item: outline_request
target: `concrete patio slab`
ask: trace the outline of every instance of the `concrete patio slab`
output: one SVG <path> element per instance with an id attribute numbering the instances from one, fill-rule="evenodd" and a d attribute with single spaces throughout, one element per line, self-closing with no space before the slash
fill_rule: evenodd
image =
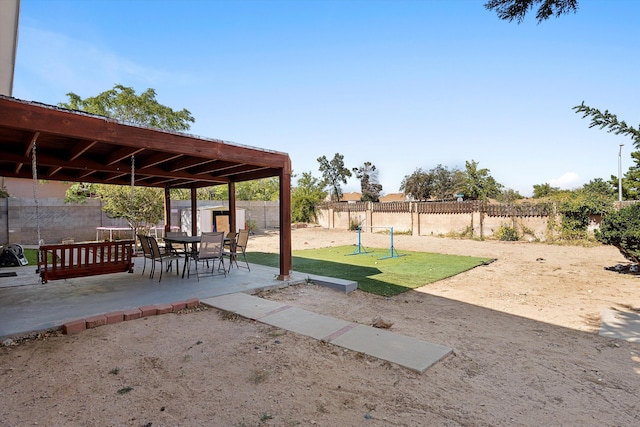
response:
<path id="1" fill-rule="evenodd" d="M 70 321 L 120 310 L 125 310 L 147 305 L 168 304 L 193 298 L 201 300 L 211 297 L 242 292 L 248 293 L 291 285 L 305 283 L 305 278 L 295 272 L 288 281 L 277 280 L 278 269 L 251 264 L 251 271 L 244 269 L 233 269 L 227 276 L 207 277 L 198 281 L 194 274 L 189 278 L 171 274 L 163 275 L 162 282 L 148 277 L 148 271 L 142 276 L 139 266 L 134 274 L 122 273 L 52 281 L 42 286 L 33 266 L 16 268 L 17 277 L 0 278 L 0 338 L 59 327 Z"/>
<path id="2" fill-rule="evenodd" d="M 598 335 L 605 337 L 625 340 L 631 342 L 640 342 L 640 314 L 638 313 L 626 312 L 614 310 L 604 310 L 602 314 L 601 323 L 601 328 Z"/>

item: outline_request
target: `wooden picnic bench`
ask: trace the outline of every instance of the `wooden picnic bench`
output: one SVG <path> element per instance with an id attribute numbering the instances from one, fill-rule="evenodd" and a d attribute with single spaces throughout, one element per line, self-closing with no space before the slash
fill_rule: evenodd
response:
<path id="1" fill-rule="evenodd" d="M 133 273 L 133 260 L 132 260 L 134 240 L 120 240 L 122 241 L 96 242 L 44 245 L 40 246 L 38 253 L 38 269 L 43 284 L 50 280 L 54 280 L 123 272 Z"/>

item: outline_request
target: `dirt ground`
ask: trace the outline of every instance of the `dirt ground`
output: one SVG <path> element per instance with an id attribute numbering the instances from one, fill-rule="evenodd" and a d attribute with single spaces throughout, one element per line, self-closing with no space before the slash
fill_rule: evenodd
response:
<path id="1" fill-rule="evenodd" d="M 391 331 L 453 348 L 455 352 L 422 374 L 309 338 L 210 309 L 181 314 L 170 314 L 105 326 L 68 336 L 52 336 L 0 348 L 0 424 L 7 426 L 497 426 L 640 426 L 640 344 L 597 336 L 602 309 L 640 311 L 640 277 L 604 269 L 625 261 L 613 247 L 580 247 L 529 243 L 461 240 L 400 235 L 393 238 L 397 249 L 492 257 L 496 262 L 389 299 L 357 291 L 347 295 L 313 285 L 300 285 L 261 295 L 266 298 L 349 321 L 370 324 L 376 315 L 393 324 Z M 356 233 L 313 228 L 293 230 L 293 249 L 299 249 L 356 243 Z M 278 251 L 277 234 L 253 236 L 249 242 L 250 251 Z M 390 236 L 366 233 L 361 239 L 364 247 L 388 248 Z"/>

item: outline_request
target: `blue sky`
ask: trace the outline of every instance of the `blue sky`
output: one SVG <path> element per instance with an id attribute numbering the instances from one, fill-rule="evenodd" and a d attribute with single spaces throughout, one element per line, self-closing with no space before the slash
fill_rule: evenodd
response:
<path id="1" fill-rule="evenodd" d="M 532 13 L 521 25 L 502 21 L 483 7 L 485 0 L 300 0 L 296 1 L 142 0 L 21 0 L 19 36 L 13 95 L 18 98 L 52 104 L 66 101 L 68 91 L 88 98 L 119 84 L 135 88 L 138 93 L 153 87 L 160 102 L 174 109 L 189 109 L 196 120 L 189 133 L 289 153 L 295 174 L 308 171 L 319 178 L 317 157 L 342 153 L 349 169 L 369 161 L 377 167 L 384 194 L 397 192 L 403 178 L 419 168 L 430 169 L 438 165 L 464 169 L 465 161 L 475 160 L 502 184 L 530 197 L 533 185 L 546 182 L 561 188 L 576 188 L 593 179 L 617 175 L 619 144 L 623 144 L 622 171 L 631 166 L 632 139 L 589 128 L 589 122 L 571 109 L 581 103 L 611 112 L 634 127 L 640 122 L 640 26 L 640 2 L 633 0 L 579 0 L 579 12 L 537 24 Z M 351 177 L 344 191 L 359 191 L 359 182 Z"/>

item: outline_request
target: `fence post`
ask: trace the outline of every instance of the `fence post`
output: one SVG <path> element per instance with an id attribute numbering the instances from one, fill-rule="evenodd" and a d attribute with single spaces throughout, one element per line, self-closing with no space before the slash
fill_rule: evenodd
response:
<path id="1" fill-rule="evenodd" d="M 409 204 L 410 207 L 409 210 L 411 214 L 411 235 L 414 236 L 419 236 L 420 234 L 420 218 L 417 209 L 417 204 L 410 201 Z"/>
<path id="2" fill-rule="evenodd" d="M 487 208 L 487 202 L 485 201 L 480 201 L 480 239 L 483 240 L 484 238 L 484 232 L 483 228 L 484 224 L 484 218 Z"/>

